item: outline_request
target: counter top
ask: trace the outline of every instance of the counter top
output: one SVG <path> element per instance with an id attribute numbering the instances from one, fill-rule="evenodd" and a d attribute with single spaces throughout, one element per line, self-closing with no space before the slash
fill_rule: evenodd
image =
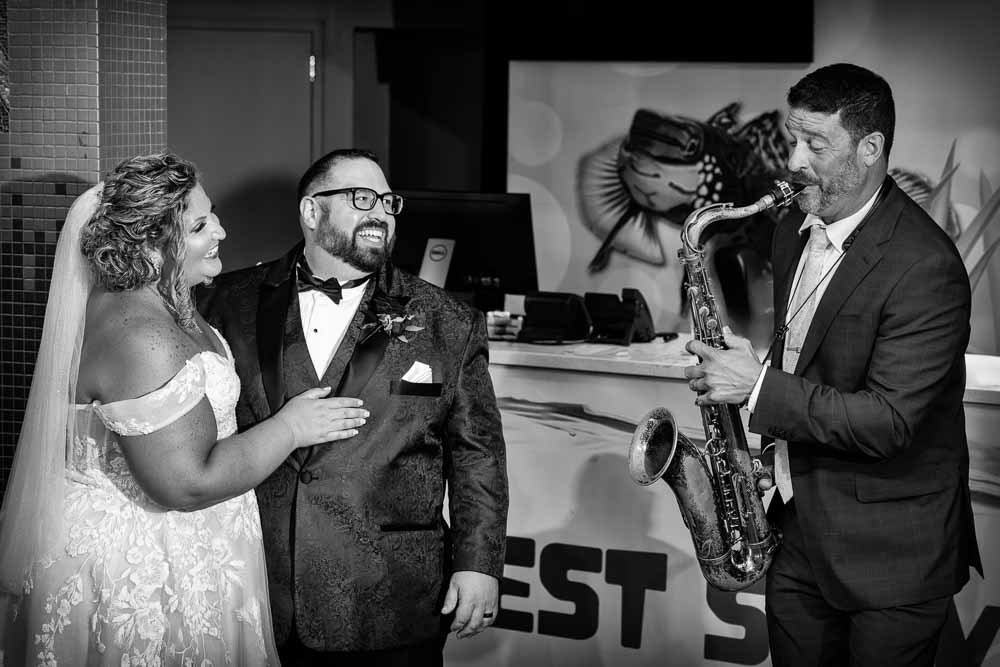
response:
<path id="1" fill-rule="evenodd" d="M 667 343 L 659 339 L 649 343 L 635 343 L 629 346 L 583 343 L 556 345 L 490 341 L 490 361 L 494 364 L 586 372 L 683 379 L 683 367 L 696 362 L 696 358 L 685 351 L 684 346 L 690 336 L 683 336 Z M 1000 405 L 1000 357 L 996 356 L 966 354 L 967 376 L 965 402 Z"/>
<path id="2" fill-rule="evenodd" d="M 589 372 L 684 379 L 683 368 L 696 362 L 696 357 L 688 354 L 684 348 L 687 338 L 665 342 L 660 339 L 649 343 L 638 343 L 627 346 L 604 344 L 576 343 L 570 344 L 538 344 L 497 341 L 489 341 L 490 363 Z"/>

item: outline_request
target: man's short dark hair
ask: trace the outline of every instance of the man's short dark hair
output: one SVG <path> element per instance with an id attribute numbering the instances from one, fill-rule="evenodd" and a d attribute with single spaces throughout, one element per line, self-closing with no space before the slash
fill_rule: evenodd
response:
<path id="1" fill-rule="evenodd" d="M 788 90 L 787 101 L 790 108 L 801 108 L 807 111 L 828 114 L 840 113 L 840 120 L 856 145 L 862 138 L 875 131 L 881 132 L 885 138 L 883 151 L 887 160 L 893 142 L 895 119 L 894 103 L 890 86 L 883 78 L 871 71 L 859 66 L 847 63 L 837 63 L 820 68 L 810 73 Z"/>
<path id="2" fill-rule="evenodd" d="M 353 148 L 333 150 L 317 160 L 308 168 L 299 181 L 297 201 L 299 201 L 313 190 L 317 182 L 324 180 L 330 170 L 339 162 L 351 159 L 367 159 L 378 164 L 379 160 L 376 154 L 370 150 Z"/>

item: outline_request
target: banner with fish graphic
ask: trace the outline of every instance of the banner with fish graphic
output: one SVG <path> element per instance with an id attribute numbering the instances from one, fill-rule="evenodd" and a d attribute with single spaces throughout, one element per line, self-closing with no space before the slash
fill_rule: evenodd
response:
<path id="1" fill-rule="evenodd" d="M 649 304 L 657 331 L 689 330 L 681 268 L 677 259 L 683 221 L 694 208 L 721 201 L 743 206 L 757 200 L 784 171 L 790 148 L 783 128 L 786 90 L 813 67 L 786 65 L 734 65 L 511 62 L 507 190 L 531 194 L 540 289 L 572 293 L 601 292 L 619 294 L 623 288 L 639 289 Z M 974 290 L 973 332 L 969 353 L 1000 354 L 1000 261 L 993 258 L 1000 245 L 1000 193 L 986 175 L 1000 164 L 964 165 L 980 172 L 970 199 L 968 178 L 956 153 L 956 144 L 938 154 L 906 150 L 907 143 L 925 141 L 919 130 L 898 123 L 890 174 L 951 236 L 964 257 Z M 771 288 L 770 240 L 776 222 L 791 209 L 771 209 L 750 218 L 724 221 L 711 226 L 701 238 L 724 321 L 762 350 L 768 345 L 774 321 Z"/>
<path id="2" fill-rule="evenodd" d="M 789 152 L 788 143 L 780 131 L 778 111 L 764 112 L 741 126 L 739 122 L 740 102 L 732 102 L 704 121 L 645 109 L 636 110 L 627 134 L 613 139 L 580 158 L 576 187 L 579 195 L 581 223 L 603 241 L 587 267 L 591 275 L 606 270 L 613 252 L 660 267 L 668 262 L 668 253 L 656 232 L 661 225 L 678 231 L 689 214 L 700 207 L 721 202 L 750 203 L 771 187 L 775 179 L 782 177 Z M 723 221 L 710 227 L 702 237 L 724 316 L 734 329 L 766 343 L 770 325 L 768 308 L 752 308 L 754 293 L 769 289 L 770 237 L 777 221 L 790 210 L 780 207 L 743 219 Z M 687 308 L 683 289 L 678 296 L 682 313 Z M 676 248 L 670 247 L 669 259 L 676 257 Z"/>

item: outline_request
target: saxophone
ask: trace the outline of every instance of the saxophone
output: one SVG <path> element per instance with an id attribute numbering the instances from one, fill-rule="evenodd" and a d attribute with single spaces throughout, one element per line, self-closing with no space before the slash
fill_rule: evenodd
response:
<path id="1" fill-rule="evenodd" d="M 727 404 L 701 407 L 701 412 L 706 441 L 703 451 L 678 431 L 674 418 L 666 408 L 656 408 L 644 416 L 633 435 L 628 452 L 629 473 L 637 484 L 648 485 L 660 478 L 668 484 L 676 497 L 685 524 L 691 533 L 700 567 L 706 580 L 718 589 L 732 591 L 746 589 L 764 576 L 781 538 L 769 525 L 756 481 L 763 465 L 750 454 L 738 406 Z M 697 209 L 686 218 L 681 233 L 680 260 L 684 267 L 694 335 L 699 340 L 715 348 L 726 348 L 721 320 L 705 266 L 700 238 L 706 227 L 719 220 L 748 217 L 769 208 L 788 204 L 802 189 L 795 190 L 784 181 L 776 181 L 774 189 L 751 205 L 734 208 L 731 203 L 717 203 Z"/>

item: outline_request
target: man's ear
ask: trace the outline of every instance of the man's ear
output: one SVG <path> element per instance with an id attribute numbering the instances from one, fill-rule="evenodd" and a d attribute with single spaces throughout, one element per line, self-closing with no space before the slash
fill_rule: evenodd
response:
<path id="1" fill-rule="evenodd" d="M 882 157 L 885 143 L 885 137 L 881 132 L 875 131 L 865 136 L 859 141 L 857 150 L 859 156 L 867 167 L 871 167 Z"/>
<path id="2" fill-rule="evenodd" d="M 318 224 L 319 212 L 319 208 L 316 200 L 311 197 L 302 197 L 299 203 L 300 219 L 303 225 L 311 230 L 315 230 Z"/>

